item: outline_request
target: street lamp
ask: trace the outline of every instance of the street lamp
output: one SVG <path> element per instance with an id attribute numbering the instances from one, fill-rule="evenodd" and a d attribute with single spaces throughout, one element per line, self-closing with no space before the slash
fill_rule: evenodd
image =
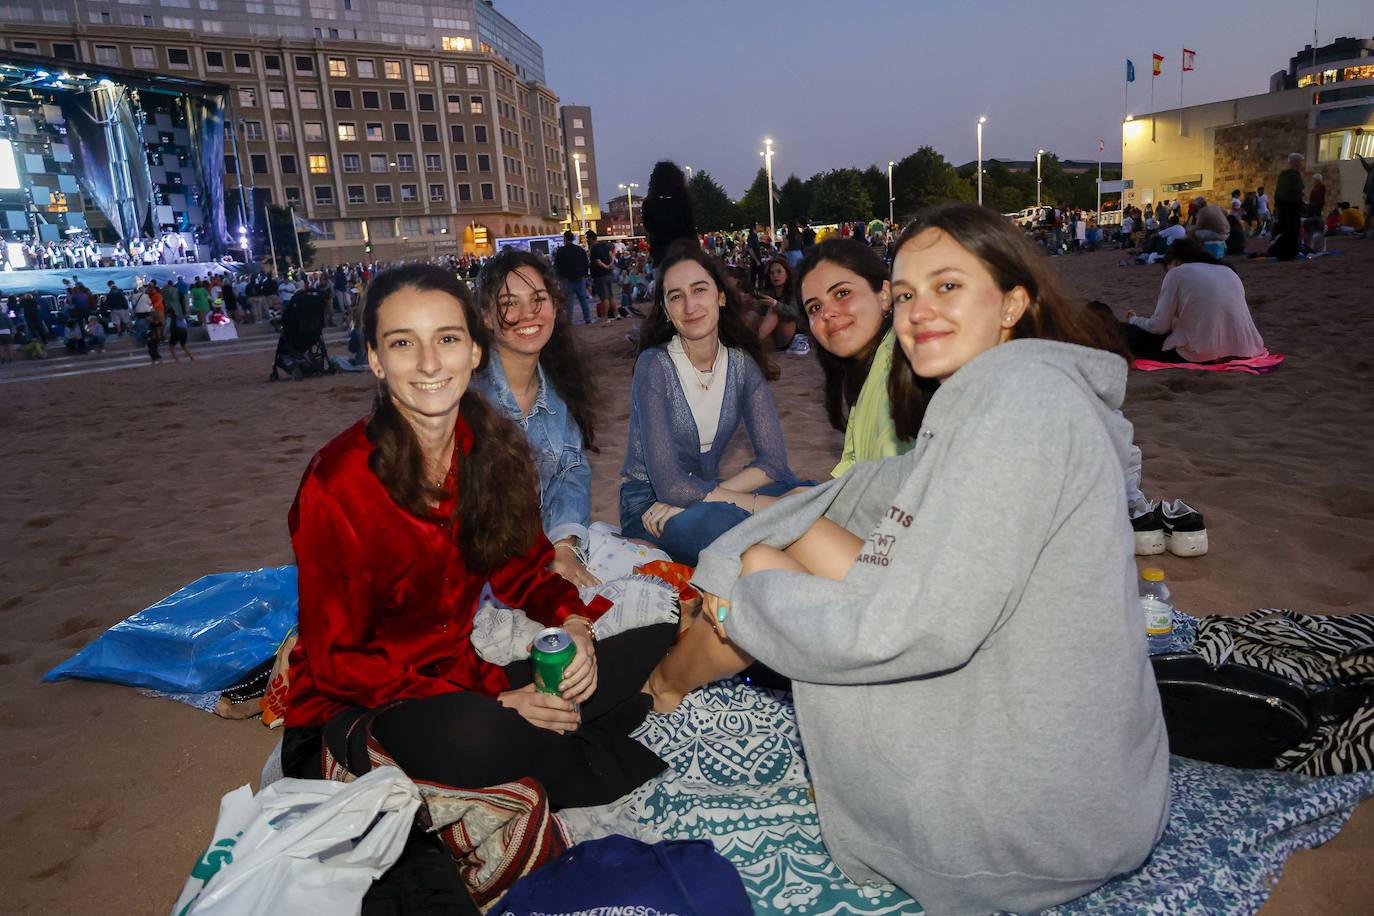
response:
<path id="1" fill-rule="evenodd" d="M 766 165 L 767 187 L 770 233 L 770 238 L 776 239 L 776 229 L 772 188 L 773 183 L 772 176 L 772 159 L 774 151 L 771 139 L 764 138 L 765 150 L 759 153 L 764 157 Z"/>
<path id="2" fill-rule="evenodd" d="M 980 116 L 977 123 L 977 147 L 978 169 L 977 194 L 978 204 L 981 206 L 983 202 L 983 153 L 982 148 L 983 126 L 986 122 L 986 116 Z"/>
<path id="3" fill-rule="evenodd" d="M 895 164 L 893 161 L 889 161 L 888 166 L 889 214 L 889 226 L 895 222 L 894 217 L 893 173 L 893 169 Z"/>
<path id="4" fill-rule="evenodd" d="M 689 165 L 684 167 L 687 174 L 687 178 L 690 182 L 693 177 L 693 168 Z"/>
<path id="5" fill-rule="evenodd" d="M 636 183 L 619 183 L 619 188 L 627 191 L 627 198 L 629 217 L 629 236 L 634 237 L 633 212 L 633 190 L 640 186 Z"/>
<path id="6" fill-rule="evenodd" d="M 586 221 L 585 204 L 580 166 L 581 160 L 580 153 L 574 153 L 574 162 L 577 179 L 577 196 L 579 203 L 579 216 L 582 234 L 585 236 L 586 230 Z"/>
<path id="7" fill-rule="evenodd" d="M 1037 209 L 1040 209 L 1042 204 L 1041 195 L 1041 156 L 1046 152 L 1042 149 L 1038 149 L 1036 156 L 1037 183 L 1036 187 L 1037 191 Z"/>

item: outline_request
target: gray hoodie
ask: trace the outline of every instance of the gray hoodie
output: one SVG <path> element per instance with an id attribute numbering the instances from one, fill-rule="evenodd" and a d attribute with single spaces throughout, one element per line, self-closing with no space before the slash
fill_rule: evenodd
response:
<path id="1" fill-rule="evenodd" d="M 839 479 L 778 503 L 727 533 L 702 553 L 693 583 L 732 602 L 725 625 L 733 642 L 794 681 L 795 702 L 827 849 L 854 882 L 890 879 L 935 914 L 1035 910 L 1077 897 L 1144 862 L 1164 828 L 1168 810 L 1168 748 L 1136 593 L 1132 535 L 1122 498 L 1123 463 L 1131 445 L 1131 426 L 1119 413 L 1127 380 L 1125 362 L 1109 353 L 1056 342 L 1024 339 L 995 347 L 964 366 L 943 384 L 929 405 L 915 450 L 906 455 L 858 465 Z M 823 515 L 867 540 L 843 582 L 775 570 L 740 579 L 740 555 L 755 542 L 786 548 Z"/>

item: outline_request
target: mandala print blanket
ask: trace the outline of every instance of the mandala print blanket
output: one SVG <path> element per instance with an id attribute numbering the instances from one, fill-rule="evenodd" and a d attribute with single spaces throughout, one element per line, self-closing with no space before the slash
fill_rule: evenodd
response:
<path id="1" fill-rule="evenodd" d="M 650 716 L 635 736 L 669 763 L 670 770 L 630 795 L 627 813 L 667 839 L 708 838 L 738 869 L 758 914 L 920 914 L 920 904 L 891 885 L 860 887 L 847 880 L 827 854 L 820 834 L 791 698 L 733 681 L 692 693 L 674 714 Z M 1259 910 L 1290 854 L 1334 837 L 1361 799 L 1374 795 L 1374 773 L 1312 779 L 1288 773 L 1232 769 L 1174 757 L 1171 770 L 1172 807 L 1168 827 L 1152 858 L 1137 872 L 1116 879 L 1091 894 L 1049 911 L 1064 914 L 1115 912 L 1246 914 Z"/>

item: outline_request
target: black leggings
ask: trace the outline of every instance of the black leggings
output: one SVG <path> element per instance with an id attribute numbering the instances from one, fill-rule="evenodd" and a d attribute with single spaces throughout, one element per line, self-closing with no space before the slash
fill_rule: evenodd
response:
<path id="1" fill-rule="evenodd" d="M 564 735 L 534 725 L 492 697 L 467 691 L 402 701 L 384 708 L 373 718 L 370 730 L 387 754 L 411 778 L 463 788 L 481 788 L 532 776 L 542 784 L 554 809 L 610 803 L 664 770 L 665 764 L 653 753 L 627 735 L 642 722 L 651 706 L 651 697 L 639 690 L 677 636 L 677 624 L 661 624 L 632 630 L 606 640 L 597 646 L 598 689 L 581 708 L 582 724 L 576 732 Z M 333 757 L 358 776 L 369 770 L 366 746 L 368 729 L 352 727 L 372 710 L 354 708 L 338 714 L 324 727 L 287 728 L 283 741 L 283 770 L 288 777 L 319 778 L 323 743 L 327 742 Z M 531 683 L 533 677 L 527 660 L 505 667 L 513 689 Z"/>
<path id="2" fill-rule="evenodd" d="M 1121 322 L 1120 327 L 1128 348 L 1134 358 L 1169 363 L 1181 363 L 1189 361 L 1174 350 L 1162 348 L 1168 335 L 1155 334 L 1127 322 Z"/>

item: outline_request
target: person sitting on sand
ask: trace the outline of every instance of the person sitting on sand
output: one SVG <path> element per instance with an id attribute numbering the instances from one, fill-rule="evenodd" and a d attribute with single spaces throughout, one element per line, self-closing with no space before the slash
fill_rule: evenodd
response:
<path id="1" fill-rule="evenodd" d="M 907 453 L 912 447 L 930 387 L 912 390 L 913 400 L 892 408 L 888 384 L 895 342 L 887 265 L 866 245 L 834 235 L 811 249 L 801 262 L 797 274 L 802 303 L 824 378 L 824 404 L 831 427 L 844 433 L 843 451 L 830 476 L 839 477 L 860 461 L 870 461 Z"/>
<path id="2" fill-rule="evenodd" d="M 561 286 L 550 264 L 535 254 L 510 247 L 489 261 L 482 270 L 478 307 L 493 343 L 487 367 L 474 377 L 473 387 L 524 431 L 532 448 L 539 477 L 540 509 L 544 534 L 554 546 L 553 570 L 578 587 L 600 583 L 588 570 L 578 553 L 589 548 L 592 470 L 588 451 L 594 450 L 594 376 L 584 365 L 562 310 Z"/>
<path id="3" fill-rule="evenodd" d="M 798 333 L 802 324 L 802 313 L 797 301 L 798 290 L 793 275 L 793 268 L 788 258 L 776 258 L 768 263 L 763 273 L 763 286 L 755 295 L 755 301 L 761 310 L 757 332 L 766 347 L 784 351 L 791 355 L 805 355 L 810 351 L 805 336 Z"/>
<path id="4" fill-rule="evenodd" d="M 362 317 L 370 367 L 379 381 L 373 411 L 317 451 L 306 470 L 288 518 L 298 568 L 299 640 L 292 652 L 282 762 L 286 775 L 319 779 L 328 754 L 356 776 L 368 770 L 367 735 L 410 777 L 465 788 L 486 787 L 528 777 L 540 781 L 553 808 L 609 803 L 665 769 L 658 757 L 628 736 L 650 709 L 644 679 L 677 634 L 676 624 L 649 625 L 595 643 L 593 617 L 572 584 L 548 570 L 555 553 L 540 529 L 537 474 L 524 434 L 469 387 L 469 380 L 487 362 L 490 340 L 467 287 L 449 269 L 412 263 L 387 270 L 371 280 Z M 535 691 L 527 660 L 500 667 L 479 657 L 469 637 L 479 598 L 487 582 L 496 598 L 570 634 L 577 651 L 560 684 L 562 697 Z"/>
<path id="5" fill-rule="evenodd" d="M 632 381 L 627 453 L 621 470 L 620 515 L 622 536 L 651 542 L 682 564 L 695 565 L 699 551 L 724 532 L 799 483 L 789 468 L 781 425 L 766 381 L 779 374 L 742 318 L 735 287 L 727 280 L 724 267 L 690 239 L 672 245 L 658 267 L 661 277 L 650 314 L 642 321 L 638 355 Z M 723 480 L 717 473 L 726 447 L 742 422 L 746 426 L 755 458 L 745 469 Z"/>
<path id="6" fill-rule="evenodd" d="M 1225 242 L 1231 233 L 1226 211 L 1217 205 L 1208 203 L 1204 196 L 1197 196 L 1192 201 L 1194 212 L 1191 226 L 1186 233 L 1200 242 L 1217 241 Z"/>
<path id="7" fill-rule="evenodd" d="M 649 680 L 660 710 L 677 702 L 674 674 L 702 684 L 740 669 L 752 656 L 790 678 L 827 849 L 850 881 L 891 881 L 937 912 L 1035 911 L 1079 896 L 1143 863 L 1166 826 L 1169 803 L 1168 743 L 1140 619 L 1130 532 L 1121 495 L 1122 467 L 1131 426 L 1114 413 L 1125 394 L 1127 368 L 1102 324 L 1061 292 L 1054 275 L 1016 228 L 991 209 L 959 203 L 926 213 L 901 234 L 893 267 L 894 328 L 910 371 L 893 384 L 914 385 L 916 376 L 939 380 L 912 453 L 856 466 L 845 476 L 780 502 L 733 529 L 705 550 L 691 582 L 703 593 L 703 612 Z"/>
<path id="8" fill-rule="evenodd" d="M 1210 362 L 1232 358 L 1250 358 L 1266 350 L 1262 338 L 1255 326 L 1245 296 L 1244 286 L 1234 269 L 1215 258 L 1194 240 L 1183 240 L 1170 246 L 1164 257 L 1165 276 L 1154 313 L 1147 317 L 1129 311 L 1122 327 L 1128 347 L 1135 358 L 1166 362 Z"/>

